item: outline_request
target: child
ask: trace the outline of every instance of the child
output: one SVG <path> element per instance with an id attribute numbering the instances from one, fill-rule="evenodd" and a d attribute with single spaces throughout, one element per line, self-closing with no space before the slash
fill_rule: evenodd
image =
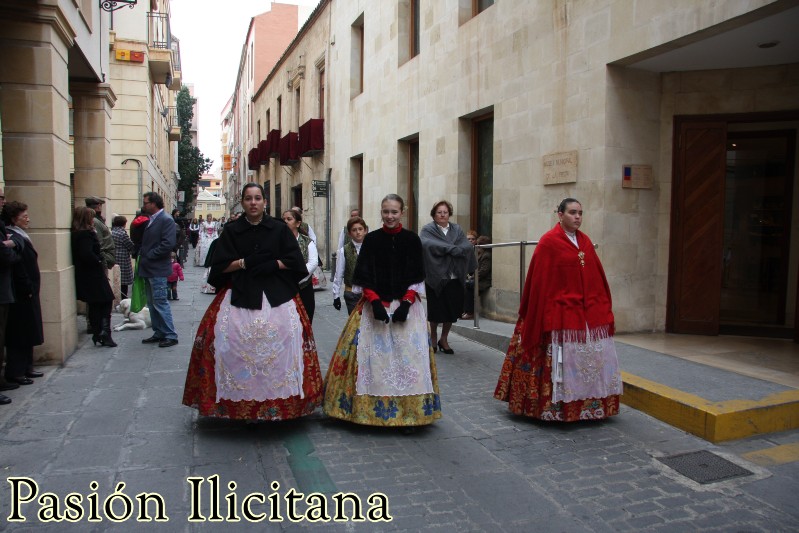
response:
<path id="1" fill-rule="evenodd" d="M 342 309 L 340 297 L 342 290 L 342 281 L 344 286 L 343 294 L 348 313 L 351 313 L 361 296 L 352 292 L 352 277 L 363 240 L 368 230 L 365 221 L 360 217 L 351 217 L 347 224 L 347 231 L 352 240 L 339 249 L 337 256 L 336 270 L 332 288 L 334 301 L 333 305 L 338 310 Z"/>
<path id="2" fill-rule="evenodd" d="M 179 300 L 177 292 L 177 287 L 178 279 L 184 282 L 184 276 L 182 268 L 175 252 L 171 253 L 172 261 L 172 274 L 167 278 L 168 284 L 168 294 L 167 296 L 168 300 Z"/>

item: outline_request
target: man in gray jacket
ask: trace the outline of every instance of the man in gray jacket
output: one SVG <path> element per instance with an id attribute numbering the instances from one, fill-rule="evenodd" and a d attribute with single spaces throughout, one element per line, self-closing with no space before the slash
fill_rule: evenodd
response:
<path id="1" fill-rule="evenodd" d="M 174 327 L 170 305 L 167 298 L 167 277 L 172 274 L 171 254 L 176 242 L 176 225 L 172 217 L 164 211 L 164 203 L 162 197 L 155 192 L 148 192 L 143 195 L 143 204 L 142 211 L 150 217 L 148 224 L 143 234 L 139 255 L 138 276 L 144 279 L 153 332 L 153 336 L 142 340 L 142 344 L 157 343 L 159 347 L 168 347 L 178 344 L 178 337 Z"/>

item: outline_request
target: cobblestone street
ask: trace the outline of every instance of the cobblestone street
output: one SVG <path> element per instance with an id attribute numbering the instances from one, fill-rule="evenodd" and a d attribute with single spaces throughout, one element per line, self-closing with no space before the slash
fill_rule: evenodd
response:
<path id="1" fill-rule="evenodd" d="M 352 426 L 326 417 L 320 412 L 299 421 L 253 424 L 201 418 L 180 402 L 194 331 L 212 296 L 199 293 L 203 269 L 186 266 L 187 281 L 179 285 L 180 300 L 171 303 L 181 344 L 166 349 L 140 344 L 150 330 L 113 333 L 119 348 L 95 347 L 85 334 L 78 350 L 62 368 L 48 367 L 35 384 L 7 393 L 14 401 L 0 410 L 3 437 L 0 458 L 5 479 L 0 492 L 0 509 L 5 530 L 131 531 L 151 528 L 166 531 L 296 531 L 310 529 L 330 531 L 687 531 L 799 531 L 799 462 L 763 467 L 745 461 L 740 455 L 767 444 L 797 442 L 797 431 L 714 445 L 622 405 L 622 414 L 605 422 L 552 425 L 510 416 L 506 405 L 492 398 L 503 354 L 461 337 L 451 337 L 455 355 L 438 354 L 443 419 L 408 435 L 397 430 Z M 334 493 L 351 492 L 360 496 L 364 517 L 372 506 L 367 499 L 373 493 L 386 494 L 391 522 L 291 522 L 285 496 L 291 488 L 304 494 L 321 493 L 332 519 L 335 514 Z M 665 466 L 658 458 L 704 449 L 751 471 L 751 475 L 702 485 Z M 346 316 L 332 307 L 330 290 L 318 291 L 314 332 L 324 373 Z M 53 492 L 63 516 L 68 493 L 82 494 L 83 518 L 76 523 L 41 524 L 39 512 L 55 505 L 41 496 Z M 169 522 L 139 523 L 137 493 L 160 493 Z M 133 500 L 133 517 L 113 524 L 103 503 L 117 488 Z M 243 502 L 251 492 L 264 496 L 248 500 L 253 513 L 267 513 L 260 523 L 246 520 Z M 92 494 L 97 495 L 100 522 L 89 522 Z M 277 510 L 270 495 L 279 495 L 281 522 L 269 522 L 269 513 Z M 38 495 L 31 495 L 32 482 L 10 481 L 24 476 L 36 482 Z M 110 508 L 119 517 L 124 511 L 121 497 Z M 214 500 L 218 502 L 221 521 L 212 521 Z M 218 499 L 211 496 L 214 475 L 218 477 Z M 18 488 L 19 509 L 12 508 L 14 487 Z M 304 496 L 296 511 L 300 515 L 307 510 Z M 25 522 L 8 522 L 17 510 Z M 344 504 L 347 518 L 353 515 L 351 502 Z M 155 517 L 156 504 L 151 501 L 147 509 Z"/>

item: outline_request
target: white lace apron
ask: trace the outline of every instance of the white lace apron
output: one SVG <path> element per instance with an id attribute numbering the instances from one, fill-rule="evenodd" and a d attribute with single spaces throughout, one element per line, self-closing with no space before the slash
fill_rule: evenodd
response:
<path id="1" fill-rule="evenodd" d="M 358 374 L 356 384 L 356 394 L 361 395 L 388 396 L 407 396 L 424 394 L 433 392 L 429 355 L 429 334 L 424 305 L 417 300 L 410 308 L 407 320 L 403 323 L 375 321 L 371 305 L 364 306 L 360 325 L 357 354 L 358 364 Z M 399 305 L 399 301 L 395 299 L 387 310 L 390 317 Z"/>
<path id="2" fill-rule="evenodd" d="M 594 398 L 601 398 L 622 394 L 622 381 L 614 341 L 605 328 L 596 330 L 588 330 L 584 332 L 558 331 L 552 333 L 552 341 L 548 349 L 552 359 L 552 402 L 569 402 Z"/>
<path id="3" fill-rule="evenodd" d="M 230 300 L 232 291 L 228 291 L 220 307 L 214 330 L 216 400 L 226 399 L 234 401 L 252 400 L 259 401 L 287 398 L 291 396 L 303 396 L 303 345 L 301 321 L 293 299 L 273 309 L 264 295 L 261 310 L 252 310 L 232 306 Z"/>

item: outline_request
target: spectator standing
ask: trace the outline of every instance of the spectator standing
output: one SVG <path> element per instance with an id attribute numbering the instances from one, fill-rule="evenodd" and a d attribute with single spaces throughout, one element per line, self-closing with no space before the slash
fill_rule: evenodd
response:
<path id="1" fill-rule="evenodd" d="M 21 260 L 16 248 L 16 244 L 9 236 L 5 225 L 0 216 L 0 234 L 2 238 L 0 245 L 0 368 L 3 364 L 6 329 L 10 307 L 14 302 L 13 277 L 13 265 Z M 7 391 L 19 388 L 19 384 L 7 381 L 0 375 L 0 391 Z M 0 393 L 0 405 L 6 405 L 11 403 L 12 399 Z M 5 203 L 4 189 L 0 187 L 0 210 Z"/>
<path id="2" fill-rule="evenodd" d="M 91 329 L 92 340 L 95 345 L 99 342 L 103 346 L 114 347 L 118 346 L 111 337 L 110 322 L 111 309 L 114 298 L 113 292 L 108 281 L 107 273 L 93 221 L 94 211 L 87 207 L 76 207 L 73 212 L 71 228 L 71 243 L 77 299 L 86 302 L 88 307 L 87 320 Z"/>
<path id="3" fill-rule="evenodd" d="M 7 358 L 5 370 L 6 381 L 24 385 L 33 384 L 33 377 L 42 377 L 43 373 L 35 370 L 33 364 L 33 348 L 44 343 L 40 294 L 41 280 L 38 262 L 38 255 L 27 232 L 30 221 L 27 204 L 14 201 L 4 204 L 2 218 L 11 237 L 20 253 L 21 260 L 13 265 L 13 283 L 16 301 L 11 305 L 6 326 L 5 343 Z"/>
<path id="4" fill-rule="evenodd" d="M 143 344 L 158 343 L 158 347 L 169 347 L 178 344 L 178 336 L 175 330 L 170 306 L 167 299 L 167 277 L 172 273 L 171 254 L 175 244 L 176 235 L 174 220 L 164 212 L 164 203 L 161 196 L 153 192 L 148 192 L 143 195 L 143 211 L 149 215 L 150 219 L 142 238 L 138 275 L 144 280 L 148 306 L 151 318 L 153 333 L 151 337 L 142 340 Z"/>
<path id="5" fill-rule="evenodd" d="M 184 273 L 176 253 L 173 252 L 172 257 L 172 272 L 167 279 L 168 285 L 168 299 L 173 300 L 179 300 L 177 289 L 178 280 L 184 281 Z"/>
<path id="6" fill-rule="evenodd" d="M 490 248 L 478 248 L 477 251 L 478 293 L 478 297 L 490 288 L 492 283 L 492 256 Z M 464 299 L 464 312 L 461 318 L 465 320 L 470 320 L 474 318 L 474 294 L 475 276 L 467 277 Z M 479 236 L 476 240 L 475 245 L 481 245 L 491 244 L 491 239 L 487 236 Z"/>
<path id="7" fill-rule="evenodd" d="M 420 235 L 424 252 L 428 314 L 434 351 L 437 349 L 446 354 L 454 353 L 448 342 L 448 334 L 452 325 L 463 313 L 464 284 L 467 273 L 472 272 L 477 268 L 473 248 L 460 227 L 449 220 L 454 210 L 450 202 L 443 200 L 436 203 L 431 210 L 430 214 L 433 220 L 422 228 Z M 442 324 L 441 335 L 436 342 L 438 323 Z"/>
<path id="8" fill-rule="evenodd" d="M 107 226 L 102 215 L 102 207 L 105 201 L 100 198 L 93 196 L 85 198 L 85 205 L 94 210 L 94 225 L 97 236 L 100 243 L 101 252 L 106 269 L 111 269 L 115 263 L 115 246 L 111 231 Z"/>
<path id="9" fill-rule="evenodd" d="M 309 274 L 299 281 L 299 294 L 308 315 L 310 323 L 312 323 L 315 310 L 315 299 L 312 281 L 313 272 L 318 264 L 318 254 L 315 242 L 301 230 L 302 220 L 302 215 L 293 209 L 283 212 L 282 219 L 292 232 L 297 241 L 306 264 L 306 269 Z"/>
<path id="10" fill-rule="evenodd" d="M 135 245 L 125 230 L 127 220 L 125 216 L 118 215 L 113 218 L 111 231 L 115 246 L 116 263 L 119 265 L 120 275 L 121 300 L 129 297 L 129 287 L 134 283 L 134 273 L 131 259 L 134 253 Z"/>
<path id="11" fill-rule="evenodd" d="M 360 210 L 358 209 L 352 209 L 350 213 L 350 217 L 347 224 L 343 227 L 340 233 L 336 250 L 340 250 L 342 248 L 352 240 L 351 236 L 348 229 L 349 221 L 353 218 L 357 217 L 361 217 Z M 364 227 L 366 227 L 365 222 L 364 223 Z"/>

